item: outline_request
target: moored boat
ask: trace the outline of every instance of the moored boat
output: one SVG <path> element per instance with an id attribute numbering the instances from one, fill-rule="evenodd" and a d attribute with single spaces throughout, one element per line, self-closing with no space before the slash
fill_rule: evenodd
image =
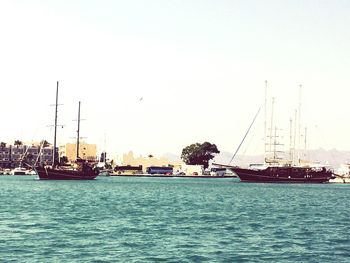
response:
<path id="1" fill-rule="evenodd" d="M 40 180 L 90 180 L 95 179 L 98 175 L 98 170 L 92 165 L 86 161 L 81 159 L 79 156 L 79 147 L 80 117 L 80 101 L 79 104 L 78 114 L 77 147 L 77 158 L 76 162 L 74 166 L 67 166 L 59 165 L 56 156 L 56 143 L 57 121 L 57 117 L 58 95 L 58 82 L 57 82 L 55 111 L 54 140 L 53 162 L 53 166 L 39 166 L 35 168 L 36 171 Z"/>
<path id="2" fill-rule="evenodd" d="M 93 169 L 90 165 L 86 163 L 82 163 L 78 168 L 66 167 L 60 166 L 54 167 L 48 166 L 36 167 L 36 171 L 41 181 L 42 180 L 90 180 L 95 179 L 98 175 L 98 174 L 97 170 Z"/>
<path id="3" fill-rule="evenodd" d="M 272 98 L 270 127 L 268 136 L 267 133 L 267 102 L 266 98 L 267 90 L 267 82 L 266 80 L 265 95 L 265 109 L 264 132 L 264 161 L 262 165 L 255 165 L 248 168 L 238 167 L 239 166 L 221 165 L 229 168 L 239 177 L 242 182 L 257 182 L 280 183 L 326 183 L 335 178 L 332 170 L 325 165 L 314 164 L 301 160 L 300 151 L 301 125 L 300 127 L 301 97 L 301 86 L 300 84 L 299 97 L 299 110 L 298 108 L 299 117 L 297 117 L 297 111 L 295 111 L 295 124 L 298 119 L 298 136 L 296 135 L 297 125 L 294 125 L 294 137 L 292 134 L 293 128 L 292 123 L 292 119 L 290 119 L 290 146 L 288 159 L 278 156 L 279 151 L 276 148 L 282 144 L 278 142 L 277 127 L 274 128 L 273 116 L 274 104 L 274 98 Z M 260 110 L 259 109 L 243 139 L 237 149 L 230 162 L 231 163 L 241 146 L 252 126 Z M 306 150 L 306 129 L 305 131 L 304 137 L 305 141 L 305 152 Z M 298 146 L 295 144 L 298 140 Z"/>
<path id="4" fill-rule="evenodd" d="M 17 167 L 13 169 L 12 169 L 10 173 L 12 175 L 27 175 L 29 174 L 29 170 L 23 167 Z"/>
<path id="5" fill-rule="evenodd" d="M 256 182 L 295 183 L 324 183 L 329 182 L 330 179 L 334 178 L 333 172 L 325 167 L 305 167 L 289 166 L 281 167 L 275 166 L 270 166 L 263 169 L 248 169 L 236 167 L 232 167 L 231 170 L 237 174 L 241 181 L 246 182 Z"/>

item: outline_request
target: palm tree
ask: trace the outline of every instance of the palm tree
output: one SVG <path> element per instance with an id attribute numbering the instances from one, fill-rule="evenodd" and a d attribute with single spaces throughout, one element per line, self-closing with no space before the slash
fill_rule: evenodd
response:
<path id="1" fill-rule="evenodd" d="M 15 140 L 14 145 L 18 147 L 22 145 L 23 145 L 22 141 L 18 140 Z"/>
<path id="2" fill-rule="evenodd" d="M 50 146 L 50 143 L 46 140 L 42 140 L 40 144 L 41 145 L 43 146 L 41 147 L 46 147 Z"/>
<path id="3" fill-rule="evenodd" d="M 5 142 L 1 142 L 0 145 L 1 149 L 5 148 L 6 147 L 6 143 Z"/>

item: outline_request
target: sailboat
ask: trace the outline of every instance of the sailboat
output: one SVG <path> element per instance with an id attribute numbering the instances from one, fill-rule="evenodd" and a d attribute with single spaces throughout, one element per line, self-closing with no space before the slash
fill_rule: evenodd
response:
<path id="1" fill-rule="evenodd" d="M 274 158 L 270 159 L 265 156 L 264 164 L 260 166 L 251 166 L 248 168 L 243 168 L 235 166 L 222 165 L 232 170 L 239 177 L 242 182 L 284 183 L 325 183 L 334 178 L 333 172 L 325 166 L 318 166 L 302 165 L 299 158 L 298 163 L 286 161 L 278 160 L 274 152 Z M 266 93 L 265 95 L 265 141 L 266 139 Z M 256 116 L 253 121 L 247 132 L 247 134 L 255 120 Z M 299 121 L 300 119 L 300 101 L 299 103 Z M 272 132 L 272 123 L 271 128 L 270 132 Z M 270 141 L 272 137 L 270 133 Z M 237 153 L 239 146 L 236 152 Z M 273 99 L 272 104 L 273 106 Z"/>
<path id="2" fill-rule="evenodd" d="M 255 182 L 288 183 L 325 183 L 334 178 L 333 173 L 325 167 L 314 167 L 292 166 L 275 166 L 269 166 L 263 169 L 244 168 L 236 167 L 231 167 L 230 169 L 237 174 L 241 181 L 246 182 Z"/>
<path id="3" fill-rule="evenodd" d="M 86 161 L 79 157 L 79 143 L 80 121 L 80 103 L 79 101 L 78 118 L 78 127 L 77 134 L 78 132 L 77 141 L 77 159 L 74 167 L 72 166 L 65 166 L 59 165 L 57 160 L 56 153 L 56 146 L 57 124 L 57 117 L 58 95 L 58 80 L 57 83 L 56 95 L 55 114 L 54 137 L 53 163 L 52 166 L 43 165 L 45 166 L 37 166 L 35 169 L 38 175 L 40 180 L 90 180 L 95 179 L 98 175 L 98 171 L 91 165 Z"/>

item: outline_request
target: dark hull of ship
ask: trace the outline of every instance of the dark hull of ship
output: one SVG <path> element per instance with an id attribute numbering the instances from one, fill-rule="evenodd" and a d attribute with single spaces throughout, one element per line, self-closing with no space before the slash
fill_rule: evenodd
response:
<path id="1" fill-rule="evenodd" d="M 276 167 L 272 167 L 261 170 L 257 170 L 238 168 L 231 168 L 235 172 L 242 182 L 250 182 L 273 183 L 326 183 L 333 178 L 332 172 L 327 170 L 316 170 L 301 168 L 294 168 L 290 167 L 286 168 Z"/>
<path id="2" fill-rule="evenodd" d="M 92 172 L 85 172 L 74 170 L 57 169 L 51 168 L 37 167 L 36 170 L 40 180 L 92 180 L 96 178 L 98 175 Z"/>

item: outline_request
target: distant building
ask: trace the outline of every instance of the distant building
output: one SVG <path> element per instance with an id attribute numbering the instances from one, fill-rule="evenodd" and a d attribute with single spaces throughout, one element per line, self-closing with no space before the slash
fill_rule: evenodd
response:
<path id="1" fill-rule="evenodd" d="M 46 147 L 41 150 L 40 160 L 39 163 L 50 165 L 52 165 L 53 161 L 53 148 L 51 145 L 50 147 Z"/>
<path id="2" fill-rule="evenodd" d="M 141 156 L 135 158 L 133 152 L 131 151 L 128 153 L 123 155 L 122 165 L 126 166 L 127 165 L 133 166 L 137 166 L 141 165 L 144 173 L 146 172 L 148 167 L 153 166 L 173 166 L 178 165 L 172 163 L 166 158 L 162 157 L 158 159 L 159 158 L 151 157 L 145 157 Z"/>
<path id="3" fill-rule="evenodd" d="M 19 165 L 20 162 L 23 157 L 26 150 L 27 146 L 21 145 L 20 146 L 16 145 L 17 146 L 11 146 L 11 161 Z"/>
<path id="4" fill-rule="evenodd" d="M 0 150 L 0 167 L 5 168 L 10 168 L 11 166 L 11 147 L 13 146 L 7 146 L 5 147 L 1 147 Z"/>
<path id="5" fill-rule="evenodd" d="M 79 157 L 85 160 L 95 161 L 97 157 L 97 148 L 96 144 L 89 144 L 82 142 L 83 143 L 79 143 Z M 59 146 L 59 155 L 60 157 L 65 156 L 67 157 L 69 162 L 70 161 L 72 162 L 76 161 L 77 149 L 77 145 L 73 143 L 67 143 L 67 144 Z"/>
<path id="6" fill-rule="evenodd" d="M 53 146 L 46 147 L 40 150 L 40 146 L 36 145 L 18 145 L 14 146 L 10 145 L 5 147 L 0 147 L 0 167 L 5 168 L 12 168 L 17 167 L 21 165 L 28 165 L 33 166 L 36 164 L 46 164 L 51 165 L 53 160 Z"/>

